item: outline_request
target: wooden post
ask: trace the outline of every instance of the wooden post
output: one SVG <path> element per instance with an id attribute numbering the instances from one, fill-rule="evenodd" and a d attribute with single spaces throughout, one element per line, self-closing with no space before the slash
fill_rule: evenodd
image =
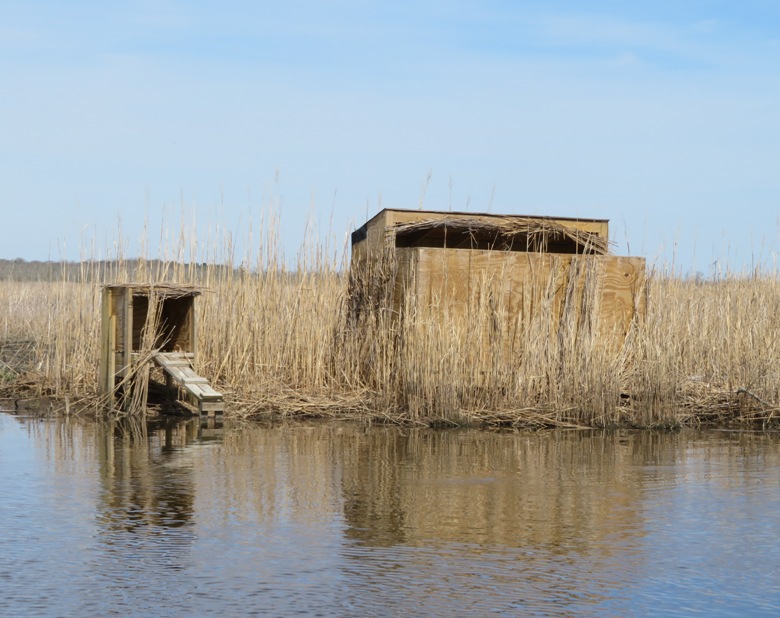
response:
<path id="1" fill-rule="evenodd" d="M 190 349 L 189 351 L 192 355 L 192 363 L 197 369 L 197 355 L 196 351 L 197 347 L 197 324 L 195 307 L 194 298 L 191 298 L 188 310 L 191 328 L 190 329 Z"/>
<path id="2" fill-rule="evenodd" d="M 109 395 L 109 408 L 113 410 L 114 400 L 114 392 L 116 381 L 116 315 L 111 315 L 109 319 L 108 348 L 108 356 L 107 381 L 105 386 L 107 395 Z"/>
<path id="3" fill-rule="evenodd" d="M 113 378 L 109 369 L 109 361 L 113 352 L 109 344 L 110 332 L 111 304 L 112 293 L 110 289 L 106 288 L 102 289 L 101 322 L 100 362 L 99 371 L 99 393 L 104 396 L 110 392 L 109 382 L 109 378 Z"/>
<path id="4" fill-rule="evenodd" d="M 130 371 L 132 359 L 133 335 L 133 304 L 132 300 L 133 294 L 133 290 L 130 286 L 123 290 L 124 296 L 123 300 L 125 316 L 123 339 L 123 376 L 127 376 Z"/>

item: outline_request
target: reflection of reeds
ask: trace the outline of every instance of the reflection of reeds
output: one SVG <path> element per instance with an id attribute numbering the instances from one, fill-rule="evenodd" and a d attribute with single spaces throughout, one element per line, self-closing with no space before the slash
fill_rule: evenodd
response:
<path id="1" fill-rule="evenodd" d="M 193 240 L 182 235 L 184 247 L 164 250 L 175 258 L 158 262 L 142 260 L 92 268 L 86 262 L 75 281 L 68 277 L 58 282 L 3 282 L 0 286 L 0 335 L 3 339 L 34 342 L 34 360 L 8 374 L 12 379 L 0 385 L 7 393 L 25 383 L 56 397 L 96 397 L 101 282 L 166 281 L 197 284 L 209 290 L 198 301 L 198 370 L 228 395 L 228 413 L 252 417 L 269 412 L 315 416 L 346 416 L 407 423 L 461 424 L 465 422 L 541 426 L 671 425 L 716 422 L 775 420 L 780 394 L 780 315 L 773 309 L 780 304 L 780 280 L 769 273 L 703 283 L 658 272 L 648 278 L 646 320 L 634 322 L 618 348 L 605 345 L 604 325 L 597 320 L 599 272 L 586 255 L 566 268 L 552 268 L 549 279 L 520 301 L 507 290 L 500 276 L 473 279 L 465 308 L 449 306 L 445 296 L 432 296 L 430 303 L 396 303 L 401 287 L 391 285 L 399 271 L 392 261 L 349 278 L 347 265 L 319 244 L 302 247 L 296 268 L 290 270 L 283 258 L 272 226 L 258 255 L 236 268 L 231 242 L 207 250 L 208 264 L 196 266 L 185 258 Z M 143 407 L 148 366 L 142 364 L 128 405 Z M 152 354 L 156 344 L 150 330 L 143 349 Z M 555 290 L 563 283 L 569 286 L 561 296 Z"/>

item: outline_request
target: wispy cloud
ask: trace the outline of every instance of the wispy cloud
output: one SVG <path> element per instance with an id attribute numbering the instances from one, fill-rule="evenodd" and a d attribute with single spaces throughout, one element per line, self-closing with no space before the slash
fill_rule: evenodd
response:
<path id="1" fill-rule="evenodd" d="M 549 41 L 561 45 L 608 45 L 644 47 L 662 49 L 679 47 L 679 42 L 668 27 L 654 24 L 625 20 L 608 16 L 584 14 L 567 14 L 565 15 L 542 15 L 537 20 L 538 32 Z"/>
<path id="2" fill-rule="evenodd" d="M 613 59 L 612 64 L 619 66 L 627 67 L 632 66 L 637 66 L 642 64 L 639 58 L 632 52 L 622 52 Z"/>
<path id="3" fill-rule="evenodd" d="M 0 47 L 8 49 L 15 49 L 20 50 L 27 49 L 31 49 L 41 44 L 45 39 L 44 33 L 39 30 L 34 29 L 9 27 L 0 25 Z"/>
<path id="4" fill-rule="evenodd" d="M 693 29 L 698 32 L 703 33 L 711 33 L 715 32 L 718 24 L 717 20 L 711 19 L 699 21 L 693 24 Z"/>
<path id="5" fill-rule="evenodd" d="M 77 193 L 90 216 L 114 218 L 104 203 L 132 202 L 148 188 L 153 195 L 205 194 L 224 184 L 242 204 L 244 188 L 281 167 L 289 214 L 300 204 L 308 206 L 310 190 L 339 191 L 339 209 L 363 217 L 366 198 L 382 192 L 389 205 L 416 203 L 421 179 L 433 168 L 430 207 L 450 201 L 449 176 L 463 196 L 486 194 L 497 184 L 495 208 L 576 215 L 640 217 L 652 212 L 659 229 L 678 224 L 705 227 L 746 200 L 776 214 L 780 157 L 779 85 L 780 47 L 768 3 L 747 1 L 752 9 L 765 8 L 759 19 L 720 3 L 659 0 L 651 3 L 500 0 L 483 2 L 423 0 L 369 3 L 358 0 L 296 0 L 274 3 L 167 0 L 118 0 L 113 3 L 42 1 L 17 4 L 0 25 L 0 59 L 6 95 L 0 99 L 0 124 L 6 147 L 0 154 L 0 203 L 18 204 L 12 227 L 24 228 L 26 214 L 35 204 L 48 204 L 51 222 L 40 222 L 40 237 L 55 235 L 58 207 Z M 31 251 L 21 241 L 10 253 Z"/>

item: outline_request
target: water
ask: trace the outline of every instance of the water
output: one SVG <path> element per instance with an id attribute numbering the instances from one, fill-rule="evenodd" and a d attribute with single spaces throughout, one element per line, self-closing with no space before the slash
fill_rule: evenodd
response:
<path id="1" fill-rule="evenodd" d="M 780 443 L 776 435 L 720 432 L 663 434 L 575 432 L 501 433 L 370 428 L 348 424 L 229 425 L 219 429 L 201 428 L 198 421 L 165 427 L 24 419 L 0 414 L 0 616 L 196 616 L 318 616 L 735 615 L 778 615 L 780 605 Z"/>

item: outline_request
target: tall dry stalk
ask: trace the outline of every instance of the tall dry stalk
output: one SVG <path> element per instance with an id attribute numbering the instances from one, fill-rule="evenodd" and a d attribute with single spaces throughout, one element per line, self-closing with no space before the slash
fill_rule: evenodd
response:
<path id="1" fill-rule="evenodd" d="M 130 416 L 144 416 L 146 411 L 149 388 L 149 382 L 154 356 L 165 344 L 160 341 L 162 310 L 162 304 L 158 295 L 153 288 L 148 297 L 147 315 L 141 333 L 141 339 L 137 357 L 133 360 L 128 372 L 121 384 L 121 401 L 119 409 Z"/>
<path id="2" fill-rule="evenodd" d="M 199 284 L 208 290 L 198 299 L 198 371 L 229 396 L 228 413 L 251 416 L 272 411 L 285 414 L 342 415 L 426 424 L 480 422 L 543 426 L 688 424 L 708 421 L 773 420 L 780 401 L 780 280 L 775 273 L 730 276 L 708 283 L 659 271 L 648 278 L 646 319 L 636 321 L 618 347 L 603 345 L 610 337 L 597 319 L 601 276 L 596 260 L 580 259 L 567 270 L 557 267 L 521 303 L 507 288 L 501 274 L 474 278 L 470 285 L 466 310 L 449 305 L 446 295 L 433 296 L 429 304 L 397 303 L 397 265 L 389 258 L 378 268 L 350 276 L 347 262 L 331 247 L 314 241 L 302 246 L 294 267 L 284 257 L 273 218 L 260 229 L 251 231 L 263 241 L 237 264 L 234 241 L 228 234 L 199 245 L 186 228 L 161 250 L 161 259 L 126 259 L 118 248 L 111 262 L 86 259 L 77 271 L 52 282 L 0 282 L 0 333 L 4 341 L 27 341 L 35 356 L 4 388 L 19 388 L 24 383 L 55 396 L 96 397 L 101 283 L 137 281 Z M 144 387 L 129 390 L 142 404 Z M 152 335 L 143 349 L 155 350 Z M 568 285 L 562 297 L 556 292 L 561 285 Z"/>

